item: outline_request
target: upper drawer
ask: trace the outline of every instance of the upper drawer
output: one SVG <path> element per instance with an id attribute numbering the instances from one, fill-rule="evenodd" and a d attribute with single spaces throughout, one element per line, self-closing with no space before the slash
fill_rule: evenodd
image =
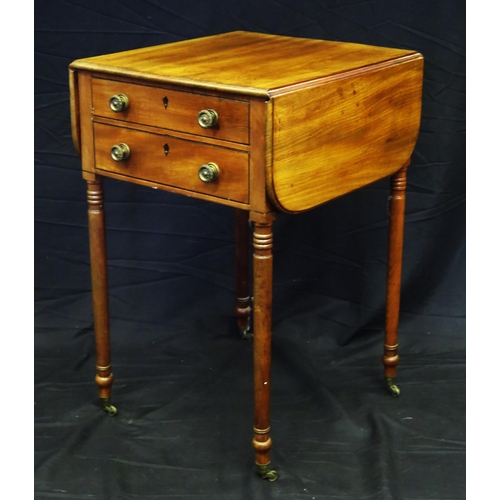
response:
<path id="1" fill-rule="evenodd" d="M 99 116 L 178 131 L 240 143 L 248 144 L 249 118 L 249 106 L 247 102 L 227 99 L 186 92 L 181 92 L 144 85 L 140 85 L 93 77 L 92 82 L 92 91 L 93 113 Z M 198 122 L 198 113 L 203 110 L 214 110 L 217 114 L 217 124 L 209 128 L 203 128 Z M 125 95 L 128 101 L 128 107 L 123 111 L 113 111 L 110 106 L 110 97 L 120 94 Z"/>

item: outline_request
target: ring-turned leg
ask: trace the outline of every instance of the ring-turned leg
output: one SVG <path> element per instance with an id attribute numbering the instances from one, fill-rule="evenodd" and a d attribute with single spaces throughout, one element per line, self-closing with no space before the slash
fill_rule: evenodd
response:
<path id="1" fill-rule="evenodd" d="M 107 273 L 106 260 L 105 225 L 103 202 L 102 178 L 96 176 L 95 181 L 88 181 L 88 189 L 87 193 L 89 228 L 91 273 L 96 351 L 96 365 L 97 373 L 95 379 L 98 387 L 99 395 L 105 411 L 114 416 L 117 412 L 115 407 L 111 405 L 111 388 L 113 377 L 111 372 L 109 330 Z"/>
<path id="2" fill-rule="evenodd" d="M 251 309 L 250 305 L 249 288 L 249 215 L 248 211 L 236 209 L 236 262 L 237 266 L 236 273 L 237 281 L 236 285 L 237 299 L 236 312 L 238 328 L 243 338 L 251 340 L 253 336 L 250 332 L 250 315 Z"/>
<path id="3" fill-rule="evenodd" d="M 272 442 L 270 436 L 270 377 L 271 355 L 271 319 L 272 297 L 272 220 L 264 222 L 255 222 L 253 239 L 254 251 L 254 398 L 255 409 L 254 418 L 254 435 L 253 444 L 256 454 L 256 462 L 259 475 L 264 479 L 272 481 L 277 480 L 277 472 L 269 468 L 270 460 L 269 456 Z"/>
<path id="4" fill-rule="evenodd" d="M 400 390 L 395 383 L 396 369 L 399 360 L 398 351 L 398 328 L 400 304 L 403 240 L 403 235 L 405 207 L 406 172 L 409 162 L 391 177 L 391 186 L 389 232 L 388 264 L 387 287 L 386 318 L 385 340 L 383 360 L 386 383 L 391 394 L 395 397 L 400 396 Z"/>

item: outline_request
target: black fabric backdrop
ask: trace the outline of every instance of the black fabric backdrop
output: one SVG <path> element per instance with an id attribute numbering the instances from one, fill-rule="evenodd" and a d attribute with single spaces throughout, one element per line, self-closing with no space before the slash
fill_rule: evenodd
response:
<path id="1" fill-rule="evenodd" d="M 316 499 L 465 499 L 465 1 L 274 1 L 38 0 L 35 7 L 35 497 L 61 499 L 249 499 L 253 498 Z M 70 132 L 67 65 L 75 59 L 235 30 L 243 30 L 416 49 L 426 57 L 421 131 L 409 171 L 400 334 L 399 400 L 385 393 L 380 358 L 382 352 L 387 241 L 388 180 L 383 180 L 302 215 L 280 215 L 275 224 L 275 254 L 272 403 L 272 460 L 281 477 L 275 484 L 259 480 L 252 469 L 252 345 L 238 338 L 234 316 L 234 212 L 229 208 L 111 180 L 105 182 L 115 403 L 120 412 L 112 419 L 99 409 L 94 381 L 94 356 L 85 190 Z"/>

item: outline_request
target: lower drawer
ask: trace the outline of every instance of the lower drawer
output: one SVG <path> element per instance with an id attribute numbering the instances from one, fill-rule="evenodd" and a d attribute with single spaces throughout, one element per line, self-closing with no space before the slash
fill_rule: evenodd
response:
<path id="1" fill-rule="evenodd" d="M 173 137 L 168 135 L 158 134 L 94 122 L 95 156 L 95 167 L 97 171 L 107 171 L 134 178 L 141 179 L 193 192 L 244 203 L 249 202 L 249 178 L 248 153 L 227 148 Z M 111 150 L 116 145 L 126 145 L 121 148 L 128 158 L 117 161 L 111 156 Z M 212 173 L 216 171 L 216 179 L 205 182 L 200 178 L 200 168 L 208 163 L 201 175 L 207 181 Z"/>

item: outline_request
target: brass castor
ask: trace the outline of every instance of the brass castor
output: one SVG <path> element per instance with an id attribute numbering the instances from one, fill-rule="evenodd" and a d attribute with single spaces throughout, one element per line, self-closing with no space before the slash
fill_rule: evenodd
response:
<path id="1" fill-rule="evenodd" d="M 117 414 L 117 408 L 114 406 L 110 404 L 110 399 L 108 398 L 103 398 L 101 399 L 103 407 L 106 413 L 108 413 L 108 415 L 113 416 Z"/>
<path id="2" fill-rule="evenodd" d="M 393 379 L 391 378 L 386 378 L 386 381 L 388 389 L 390 393 L 393 397 L 399 397 L 400 395 L 400 391 L 399 387 L 395 384 Z"/>
<path id="3" fill-rule="evenodd" d="M 245 327 L 240 327 L 240 332 L 242 339 L 248 340 L 251 341 L 253 340 L 253 333 L 251 333 L 250 328 L 249 326 Z"/>
<path id="4" fill-rule="evenodd" d="M 271 482 L 273 482 L 277 480 L 278 479 L 278 475 L 276 470 L 269 469 L 269 464 L 262 465 L 260 464 L 256 464 L 257 466 L 257 470 L 258 474 L 261 478 L 262 479 L 266 479 Z"/>

